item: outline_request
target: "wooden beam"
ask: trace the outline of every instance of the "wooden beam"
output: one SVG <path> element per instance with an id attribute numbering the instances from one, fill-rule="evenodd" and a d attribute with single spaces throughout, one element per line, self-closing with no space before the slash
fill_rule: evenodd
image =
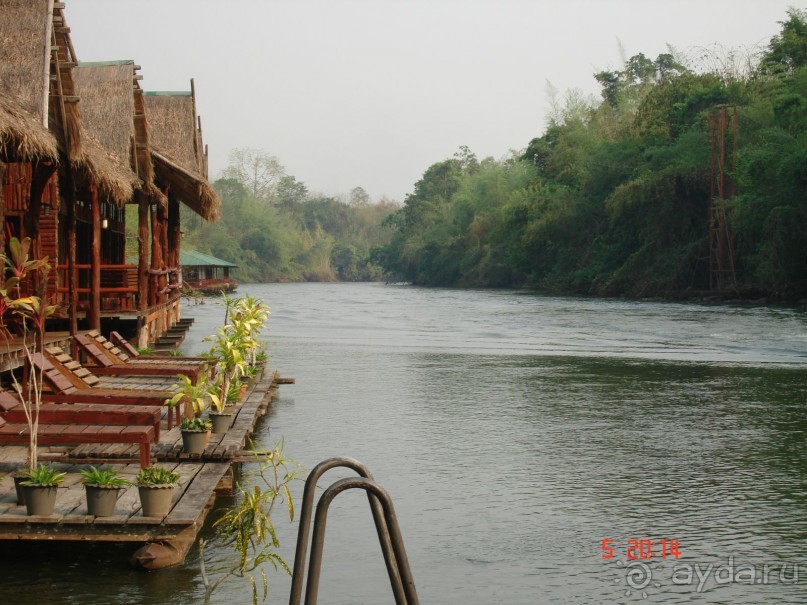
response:
<path id="1" fill-rule="evenodd" d="M 5 251 L 5 210 L 4 197 L 6 164 L 0 160 L 0 251 Z M 4 277 L 5 271 L 0 271 L 0 289 L 4 286 L 5 281 Z"/>
<path id="2" fill-rule="evenodd" d="M 151 230 L 151 268 L 154 270 L 160 270 L 161 252 L 160 248 L 161 244 L 160 225 L 157 216 L 156 203 L 155 208 L 151 210 L 150 216 Z M 157 304 L 157 296 L 158 284 L 156 276 L 149 276 L 149 306 L 153 306 Z"/>
<path id="3" fill-rule="evenodd" d="M 138 304 L 138 310 L 142 312 L 147 309 L 149 297 L 149 277 L 147 273 L 148 267 L 148 247 L 147 249 L 149 226 L 148 222 L 149 214 L 149 200 L 147 196 L 141 192 L 138 192 L 138 286 L 139 293 Z"/>
<path id="4" fill-rule="evenodd" d="M 101 232 L 100 203 L 97 185 L 93 182 L 90 186 L 90 194 L 92 225 L 91 255 L 90 290 L 90 298 L 87 316 L 90 329 L 100 330 L 100 320 L 101 260 Z"/>

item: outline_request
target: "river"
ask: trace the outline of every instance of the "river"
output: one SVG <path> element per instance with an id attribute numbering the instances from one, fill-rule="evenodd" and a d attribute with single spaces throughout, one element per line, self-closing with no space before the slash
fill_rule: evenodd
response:
<path id="1" fill-rule="evenodd" d="M 807 314 L 803 309 L 549 297 L 518 291 L 469 291 L 372 284 L 274 284 L 241 287 L 272 306 L 267 337 L 272 366 L 298 382 L 284 387 L 258 433 L 265 446 L 284 439 L 286 453 L 309 469 L 325 458 L 344 454 L 362 460 L 392 495 L 421 602 L 469 605 L 559 603 L 805 603 L 807 597 Z M 1 603 L 25 604 L 21 588 L 27 583 L 48 582 L 48 596 L 31 603 L 199 603 L 202 597 L 196 549 L 182 567 L 151 574 L 131 572 L 121 560 L 126 552 L 87 547 L 68 560 L 14 561 L 6 566 Z M 372 604 L 393 602 L 365 496 L 346 492 L 331 505 L 320 589 L 321 604 Z M 196 318 L 182 350 L 196 354 L 223 318 L 223 308 L 208 298 L 204 304 L 186 304 L 183 315 Z M 216 594 L 211 603 L 250 603 L 248 583 L 230 580 Z M 289 578 L 269 568 L 270 603 L 288 602 Z M 296 528 L 277 513 L 283 555 L 291 566 Z M 233 559 L 229 550 L 213 546 L 205 556 L 214 572 Z M 255 469 L 244 466 L 247 483 Z"/>

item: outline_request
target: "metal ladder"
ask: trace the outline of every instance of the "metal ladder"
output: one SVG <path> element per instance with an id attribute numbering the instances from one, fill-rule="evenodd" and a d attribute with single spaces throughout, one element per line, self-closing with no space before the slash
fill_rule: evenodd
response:
<path id="1" fill-rule="evenodd" d="M 302 502 L 289 605 L 300 605 L 305 574 L 305 563 L 315 492 L 319 478 L 330 469 L 339 467 L 353 469 L 360 476 L 338 480 L 324 491 L 319 500 L 313 525 L 313 533 L 308 574 L 306 585 L 305 605 L 316 605 L 317 601 L 328 509 L 334 498 L 339 494 L 350 489 L 364 489 L 367 494 L 394 596 L 397 605 L 419 605 L 419 602 L 393 505 L 389 494 L 375 482 L 369 470 L 359 461 L 346 457 L 338 457 L 325 460 L 314 467 L 306 480 Z"/>

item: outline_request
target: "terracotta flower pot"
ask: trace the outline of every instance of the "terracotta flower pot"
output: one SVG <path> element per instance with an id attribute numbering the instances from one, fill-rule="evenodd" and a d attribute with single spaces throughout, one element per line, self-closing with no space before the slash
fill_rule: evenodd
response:
<path id="1" fill-rule="evenodd" d="M 183 444 L 183 452 L 191 454 L 201 454 L 203 453 L 209 437 L 209 431 L 194 431 L 182 430 L 181 432 Z"/>
<path id="2" fill-rule="evenodd" d="M 170 510 L 174 489 L 174 485 L 158 485 L 156 486 L 138 486 L 138 490 L 140 498 L 143 516 L 150 517 L 163 517 L 167 515 Z"/>
<path id="3" fill-rule="evenodd" d="M 16 494 L 16 499 L 17 505 L 25 505 L 25 497 L 22 482 L 28 480 L 25 476 L 21 474 L 13 476 Z"/>
<path id="4" fill-rule="evenodd" d="M 113 516 L 114 514 L 116 503 L 122 488 L 103 486 L 85 485 L 85 489 L 87 502 L 88 515 L 99 517 Z"/>
<path id="5" fill-rule="evenodd" d="M 212 431 L 215 434 L 223 434 L 227 432 L 232 422 L 234 414 L 230 413 L 217 413 L 211 412 L 209 416 L 213 424 Z"/>
<path id="6" fill-rule="evenodd" d="M 53 485 L 23 485 L 26 509 L 29 516 L 43 516 L 52 515 L 54 511 L 58 487 Z"/>

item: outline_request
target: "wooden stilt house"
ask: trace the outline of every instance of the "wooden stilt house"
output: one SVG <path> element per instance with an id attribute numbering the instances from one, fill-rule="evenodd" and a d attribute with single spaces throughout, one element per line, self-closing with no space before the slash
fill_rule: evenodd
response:
<path id="1" fill-rule="evenodd" d="M 139 84 L 138 66 L 132 61 L 81 63 L 76 71 L 76 80 L 83 106 L 83 116 L 89 135 L 100 142 L 137 186 L 126 202 L 138 207 L 137 241 L 138 264 L 126 264 L 127 233 L 125 206 L 90 188 L 88 194 L 91 200 L 94 239 L 92 250 L 93 260 L 86 267 L 91 275 L 87 314 L 89 326 L 100 330 L 101 318 L 136 319 L 136 325 L 129 331 L 136 334 L 138 344 L 143 347 L 154 341 L 177 322 L 180 316 L 180 297 L 178 274 L 170 263 L 170 254 L 162 254 L 178 244 L 179 217 L 171 214 L 168 198 L 156 185 L 144 96 Z M 177 233 L 176 243 L 169 235 L 173 228 Z"/>
<path id="2" fill-rule="evenodd" d="M 178 297 L 181 287 L 180 252 L 180 202 L 206 220 L 217 220 L 220 212 L 220 200 L 207 178 L 207 151 L 203 144 L 201 122 L 196 112 L 195 89 L 191 79 L 191 90 L 180 92 L 145 92 L 145 104 L 151 139 L 151 150 L 155 175 L 155 182 L 168 199 L 166 211 L 152 218 L 152 230 L 160 235 L 152 238 L 151 263 L 151 274 L 158 277 L 158 286 L 151 292 L 155 298 L 152 304 L 160 304 L 171 297 Z"/>
<path id="3" fill-rule="evenodd" d="M 92 179 L 102 187 L 114 189 L 120 186 L 97 145 L 83 141 L 83 133 L 72 71 L 75 66 L 75 53 L 65 20 L 63 4 L 52 0 L 0 0 L 0 90 L 6 107 L 5 116 L 27 135 L 14 148 L 12 139 L 5 139 L 4 156 L 2 232 L 4 250 L 10 237 L 30 237 L 33 243 L 31 251 L 34 258 L 48 257 L 52 263 L 66 262 L 70 269 L 65 276 L 51 270 L 44 294 L 49 303 L 59 304 L 59 316 L 69 319 L 73 331 L 76 325 L 75 308 L 70 295 L 75 293 L 77 282 L 72 276 L 76 255 L 76 187 L 78 182 Z M 33 143 L 33 126 L 56 143 L 56 155 Z M 37 284 L 24 284 L 32 290 Z"/>
<path id="4" fill-rule="evenodd" d="M 180 250 L 180 264 L 182 271 L 182 282 L 185 290 L 197 291 L 206 294 L 216 294 L 222 292 L 234 292 L 239 284 L 230 274 L 230 268 L 237 268 L 236 264 L 187 248 Z"/>
<path id="5" fill-rule="evenodd" d="M 0 221 L 0 244 L 4 249 L 10 237 L 32 237 L 34 258 L 48 257 L 56 269 L 49 274 L 45 295 L 49 303 L 60 305 L 56 318 L 73 334 L 81 328 L 100 328 L 102 318 L 132 320 L 140 347 L 152 342 L 180 319 L 179 252 L 179 201 L 184 203 L 208 220 L 218 217 L 219 200 L 206 178 L 207 169 L 192 91 L 176 106 L 157 103 L 153 110 L 159 145 L 152 149 L 149 139 L 148 112 L 134 61 L 79 65 L 64 15 L 64 4 L 53 0 L 0 0 L 0 172 L 3 180 Z M 138 205 L 138 265 L 125 265 L 126 232 L 125 204 Z"/>

